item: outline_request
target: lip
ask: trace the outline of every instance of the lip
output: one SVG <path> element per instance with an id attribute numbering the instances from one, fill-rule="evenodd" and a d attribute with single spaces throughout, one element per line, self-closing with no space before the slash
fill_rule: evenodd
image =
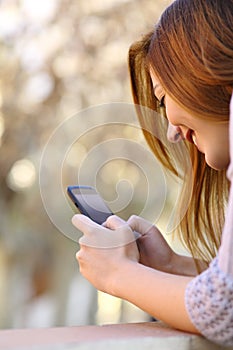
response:
<path id="1" fill-rule="evenodd" d="M 195 132 L 191 129 L 189 129 L 186 134 L 185 137 L 185 139 L 189 141 L 190 143 L 194 144 L 192 136 L 192 134 Z"/>

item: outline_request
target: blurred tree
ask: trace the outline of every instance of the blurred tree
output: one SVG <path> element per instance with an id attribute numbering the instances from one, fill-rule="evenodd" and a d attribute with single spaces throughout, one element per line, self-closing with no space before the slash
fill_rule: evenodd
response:
<path id="1" fill-rule="evenodd" d="M 130 89 L 127 70 L 127 53 L 129 45 L 143 33 L 151 29 L 161 11 L 171 1 L 159 0 L 58 0 L 39 1 L 33 0 L 1 0 L 0 5 L 0 188 L 1 193 L 0 200 L 0 252 L 1 270 L 0 285 L 5 287 L 0 289 L 0 327 L 10 327 L 14 325 L 14 310 L 27 301 L 49 293 L 53 296 L 56 310 L 53 321 L 54 325 L 64 325 L 66 321 L 66 309 L 70 283 L 78 273 L 74 255 L 77 245 L 58 233 L 57 229 L 53 227 L 47 216 L 41 201 L 38 182 L 39 164 L 43 147 L 58 124 L 84 108 L 98 104 L 113 102 L 131 102 Z M 91 315 L 88 322 L 94 322 L 95 306 Z M 79 145 L 79 151 L 85 149 L 88 145 Z M 22 322 L 16 326 L 31 326 Z M 99 134 L 93 139 L 98 142 Z M 43 317 L 41 323 L 36 324 L 43 326 Z"/>

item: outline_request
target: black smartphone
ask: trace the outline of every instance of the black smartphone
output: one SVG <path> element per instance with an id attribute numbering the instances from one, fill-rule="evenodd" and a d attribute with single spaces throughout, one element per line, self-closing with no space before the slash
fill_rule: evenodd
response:
<path id="1" fill-rule="evenodd" d="M 88 186 L 67 186 L 67 192 L 69 196 L 73 202 L 80 212 L 80 213 L 85 215 L 97 223 L 100 224 L 104 223 L 109 216 L 114 214 L 112 212 L 100 195 L 95 189 L 94 187 Z"/>

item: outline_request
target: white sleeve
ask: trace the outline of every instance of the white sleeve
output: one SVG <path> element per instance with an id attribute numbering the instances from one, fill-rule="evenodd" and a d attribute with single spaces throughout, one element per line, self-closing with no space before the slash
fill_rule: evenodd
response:
<path id="1" fill-rule="evenodd" d="M 215 258 L 208 269 L 193 279 L 188 285 L 185 292 L 185 303 L 187 311 L 191 320 L 194 325 L 200 332 L 204 336 L 208 339 L 216 343 L 227 346 L 233 345 L 233 277 L 230 276 L 221 271 L 218 265 L 218 258 Z"/>
<path id="2" fill-rule="evenodd" d="M 228 177 L 231 182 L 231 187 L 225 222 L 222 237 L 221 246 L 218 253 L 218 257 L 213 260 L 208 269 L 193 279 L 188 285 L 185 292 L 185 303 L 187 311 L 194 326 L 207 338 L 213 342 L 228 346 L 233 344 L 233 96 L 231 100 L 230 125 L 230 153 L 231 159 L 227 174 Z"/>

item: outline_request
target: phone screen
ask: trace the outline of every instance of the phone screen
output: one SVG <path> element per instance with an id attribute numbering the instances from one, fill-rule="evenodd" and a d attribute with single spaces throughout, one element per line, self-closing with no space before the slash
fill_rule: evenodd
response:
<path id="1" fill-rule="evenodd" d="M 67 189 L 68 194 L 74 203 L 81 213 L 89 217 L 94 221 L 99 224 L 101 224 L 106 221 L 107 218 L 111 215 L 113 215 L 112 211 L 108 207 L 100 195 L 96 191 L 93 187 L 85 186 L 69 186 Z"/>

